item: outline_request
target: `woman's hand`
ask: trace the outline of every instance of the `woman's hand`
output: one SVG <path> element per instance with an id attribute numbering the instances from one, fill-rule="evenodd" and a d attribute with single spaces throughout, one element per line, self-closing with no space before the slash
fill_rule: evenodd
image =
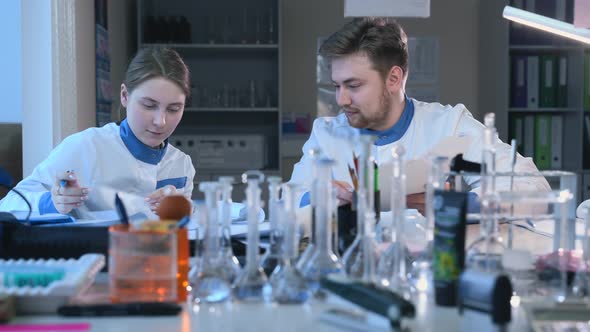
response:
<path id="1" fill-rule="evenodd" d="M 74 209 L 82 205 L 88 198 L 89 188 L 81 187 L 75 175 L 74 171 L 67 171 L 57 179 L 55 184 L 51 190 L 51 195 L 52 201 L 57 211 L 62 214 L 66 214 L 70 212 Z"/>
<path id="2" fill-rule="evenodd" d="M 150 206 L 151 211 L 155 213 L 156 213 L 157 208 L 159 205 L 161 200 L 166 196 L 179 194 L 175 187 L 172 185 L 167 185 L 163 187 L 156 190 L 150 194 L 145 198 L 145 200 Z"/>

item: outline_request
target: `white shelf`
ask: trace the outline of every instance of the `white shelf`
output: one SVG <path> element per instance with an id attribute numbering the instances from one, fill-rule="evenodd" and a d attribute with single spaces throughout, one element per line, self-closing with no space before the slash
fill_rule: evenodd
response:
<path id="1" fill-rule="evenodd" d="M 184 111 L 191 112 L 278 112 L 279 110 L 278 108 L 274 107 L 267 108 L 263 107 L 258 108 L 254 107 L 253 108 L 249 107 L 186 107 Z"/>

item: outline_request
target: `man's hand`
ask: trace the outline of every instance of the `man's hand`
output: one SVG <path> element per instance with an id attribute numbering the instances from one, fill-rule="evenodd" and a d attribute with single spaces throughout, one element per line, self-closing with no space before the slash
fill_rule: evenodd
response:
<path id="1" fill-rule="evenodd" d="M 172 185 L 167 185 L 163 187 L 156 190 L 150 194 L 145 198 L 145 200 L 150 206 L 151 211 L 155 213 L 156 213 L 157 208 L 159 205 L 161 200 L 165 197 L 170 195 L 174 195 L 178 194 L 177 190 L 175 189 L 177 188 Z"/>
<path id="2" fill-rule="evenodd" d="M 352 201 L 353 193 L 352 194 L 353 189 L 351 185 L 345 182 L 341 181 L 333 180 L 332 183 L 334 187 L 335 187 L 337 191 L 337 195 L 336 196 L 339 202 L 338 203 L 339 206 L 348 204 L 353 202 Z"/>
<path id="3" fill-rule="evenodd" d="M 74 209 L 82 205 L 84 201 L 88 199 L 87 194 L 91 191 L 87 188 L 81 187 L 75 175 L 74 171 L 67 171 L 61 176 L 59 176 L 51 190 L 51 195 L 52 201 L 57 211 L 62 214 L 66 214 L 70 212 Z"/>
<path id="4" fill-rule="evenodd" d="M 417 209 L 424 217 L 425 215 L 425 193 L 417 193 L 415 194 L 411 194 L 406 196 L 406 204 L 408 209 Z"/>

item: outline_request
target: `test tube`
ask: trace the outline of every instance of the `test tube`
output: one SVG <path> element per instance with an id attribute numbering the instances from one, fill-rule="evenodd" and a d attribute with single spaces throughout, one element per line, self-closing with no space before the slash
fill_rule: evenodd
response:
<path id="1" fill-rule="evenodd" d="M 277 207 L 278 207 L 281 182 L 282 181 L 281 177 L 275 176 L 270 176 L 267 178 L 269 194 L 268 202 L 270 229 L 270 246 L 266 251 L 261 261 L 261 265 L 267 275 L 271 274 L 277 264 L 280 257 L 280 244 L 282 236 L 277 224 L 279 216 Z"/>
<path id="2" fill-rule="evenodd" d="M 239 301 L 248 302 L 269 302 L 271 294 L 271 288 L 263 269 L 259 265 L 259 241 L 258 214 L 261 207 L 261 190 L 259 186 L 264 180 L 264 176 L 262 172 L 258 171 L 248 171 L 242 174 L 242 182 L 247 184 L 246 193 L 246 199 L 245 203 L 247 207 L 248 230 L 246 254 L 246 265 L 234 283 L 233 290 L 234 297 Z"/>
<path id="3" fill-rule="evenodd" d="M 219 216 L 220 224 L 222 228 L 221 235 L 221 246 L 223 265 L 226 272 L 230 277 L 232 283 L 240 272 L 241 268 L 238 259 L 234 255 L 231 243 L 231 225 L 232 219 L 231 214 L 232 196 L 234 177 L 230 176 L 220 176 L 218 182 L 221 189 L 221 199 L 219 202 L 220 207 Z"/>

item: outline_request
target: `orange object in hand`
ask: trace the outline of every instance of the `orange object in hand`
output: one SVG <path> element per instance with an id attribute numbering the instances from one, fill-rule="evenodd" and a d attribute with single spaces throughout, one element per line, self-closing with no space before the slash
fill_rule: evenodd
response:
<path id="1" fill-rule="evenodd" d="M 171 195 L 165 197 L 161 200 L 159 205 L 156 211 L 161 220 L 175 220 L 177 221 L 188 215 L 191 215 L 192 211 L 191 203 L 185 196 L 181 195 Z"/>

